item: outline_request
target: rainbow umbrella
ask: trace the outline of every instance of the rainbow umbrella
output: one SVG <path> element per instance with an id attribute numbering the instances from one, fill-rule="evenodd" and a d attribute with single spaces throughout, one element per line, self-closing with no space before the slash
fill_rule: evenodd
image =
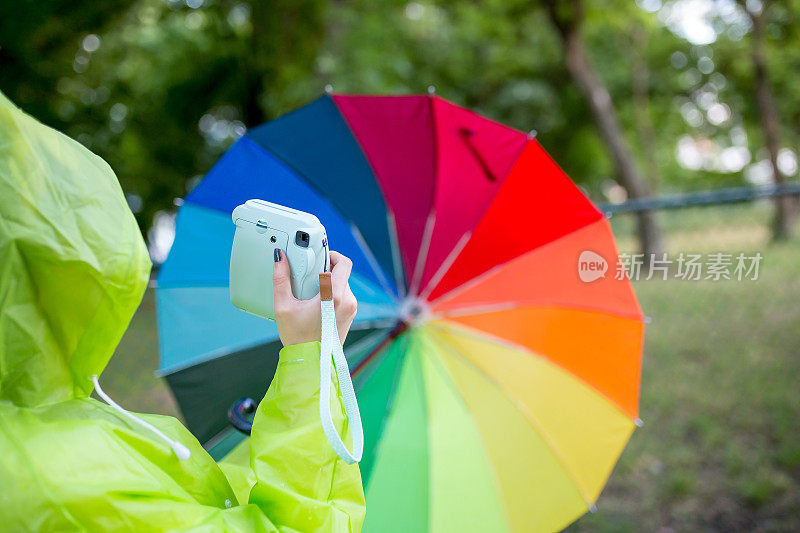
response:
<path id="1" fill-rule="evenodd" d="M 279 343 L 274 325 L 233 308 L 228 297 L 228 268 L 234 228 L 230 218 L 232 208 L 252 197 L 315 213 L 326 227 L 332 247 L 353 258 L 352 288 L 360 303 L 346 348 L 363 417 L 366 445 L 361 467 L 368 503 L 367 531 L 524 531 L 561 529 L 593 506 L 637 422 L 644 319 L 627 277 L 615 269 L 617 251 L 609 223 L 533 138 L 431 95 L 382 97 L 325 95 L 295 111 L 252 130 L 236 142 L 189 195 L 178 213 L 175 243 L 158 276 L 157 298 L 162 368 L 191 429 L 217 457 L 225 454 L 239 437 L 226 423 L 226 410 L 238 397 L 262 398 L 276 366 Z"/>

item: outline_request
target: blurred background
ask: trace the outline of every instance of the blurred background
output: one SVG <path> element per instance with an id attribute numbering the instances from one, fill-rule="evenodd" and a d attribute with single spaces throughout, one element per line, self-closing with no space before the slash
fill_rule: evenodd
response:
<path id="1" fill-rule="evenodd" d="M 635 433 L 598 504 L 598 510 L 570 527 L 575 531 L 800 530 L 800 275 L 800 239 L 797 235 L 798 158 L 800 130 L 800 0 L 495 0 L 407 1 L 387 0 L 252 0 L 43 0 L 0 3 L 0 89 L 26 112 L 73 137 L 107 160 L 118 176 L 157 266 L 170 251 L 176 208 L 214 162 L 246 130 L 314 99 L 328 87 L 343 93 L 425 93 L 432 85 L 438 95 L 534 135 L 582 189 L 610 215 L 622 252 L 634 253 L 762 253 L 758 280 L 689 281 L 658 276 L 634 282 L 644 310 L 649 317 L 644 358 L 641 410 L 644 426 Z M 153 375 L 158 355 L 153 296 L 150 289 L 103 378 L 119 402 L 131 410 L 180 415 L 165 384 Z"/>

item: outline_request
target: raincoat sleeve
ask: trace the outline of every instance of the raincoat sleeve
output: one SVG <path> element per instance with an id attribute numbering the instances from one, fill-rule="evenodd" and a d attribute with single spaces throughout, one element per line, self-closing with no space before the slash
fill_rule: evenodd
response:
<path id="1" fill-rule="evenodd" d="M 251 436 L 251 466 L 257 481 L 251 491 L 249 502 L 258 506 L 281 531 L 295 531 L 356 532 L 361 530 L 366 509 L 360 473 L 358 464 L 348 465 L 336 455 L 323 432 L 319 417 L 319 380 L 320 342 L 313 342 L 285 347 L 281 350 L 276 374 L 256 413 Z M 335 372 L 332 375 L 331 408 L 334 424 L 350 448 L 348 425 Z"/>

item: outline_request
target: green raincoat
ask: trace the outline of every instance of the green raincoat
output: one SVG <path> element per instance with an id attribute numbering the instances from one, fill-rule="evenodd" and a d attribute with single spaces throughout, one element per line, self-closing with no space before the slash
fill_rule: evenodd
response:
<path id="1" fill-rule="evenodd" d="M 107 405 L 92 398 L 92 375 L 101 374 L 139 303 L 148 280 L 150 263 L 147 251 L 111 168 L 102 160 L 76 142 L 26 116 L 0 93 L 0 530 L 94 531 L 123 530 L 283 531 L 359 531 L 365 515 L 365 503 L 358 465 L 346 465 L 332 450 L 322 430 L 318 414 L 319 342 L 283 348 L 275 377 L 256 414 L 250 445 L 250 469 L 227 476 L 182 424 L 172 417 L 145 414 L 140 417 L 190 449 L 192 457 L 180 461 L 168 444 Z M 334 420 L 341 435 L 349 434 L 337 386 L 332 387 Z"/>

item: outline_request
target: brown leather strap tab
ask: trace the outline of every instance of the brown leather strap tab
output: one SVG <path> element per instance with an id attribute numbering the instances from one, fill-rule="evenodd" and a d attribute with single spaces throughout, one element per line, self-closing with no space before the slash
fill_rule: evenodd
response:
<path id="1" fill-rule="evenodd" d="M 320 292 L 321 300 L 325 301 L 329 301 L 333 299 L 332 292 L 332 286 L 331 273 L 326 272 L 319 274 L 319 280 Z"/>

